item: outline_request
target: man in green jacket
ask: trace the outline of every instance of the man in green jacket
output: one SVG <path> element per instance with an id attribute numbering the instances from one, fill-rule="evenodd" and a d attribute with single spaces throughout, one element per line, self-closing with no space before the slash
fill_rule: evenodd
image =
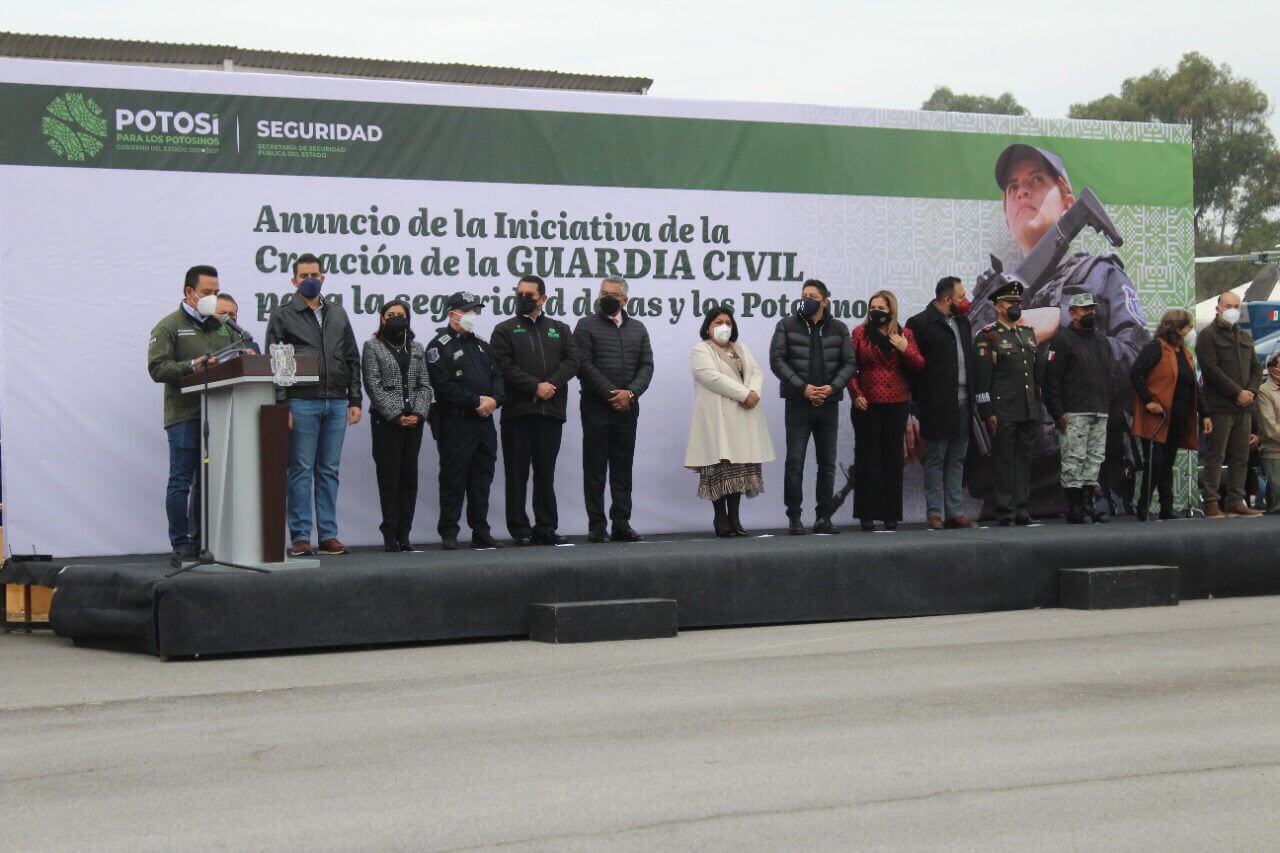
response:
<path id="1" fill-rule="evenodd" d="M 1262 371 L 1250 334 L 1238 327 L 1241 311 L 1241 298 L 1229 290 L 1219 296 L 1214 321 L 1200 333 L 1195 344 L 1195 351 L 1203 379 L 1200 405 L 1213 426 L 1206 438 L 1204 461 L 1200 479 L 1206 518 L 1261 516 L 1245 502 L 1245 485 L 1250 447 L 1252 417 L 1254 402 L 1262 381 Z M 1223 462 L 1228 466 L 1226 499 L 1221 508 L 1220 481 Z"/>
<path id="2" fill-rule="evenodd" d="M 214 364 L 213 354 L 236 342 L 233 334 L 216 316 L 218 273 L 213 266 L 199 265 L 187 270 L 183 287 L 183 300 L 177 309 L 162 319 L 151 332 L 148 349 L 148 370 L 153 381 L 164 384 L 164 425 L 168 437 L 170 464 L 166 501 L 172 561 L 197 557 L 199 549 L 199 507 L 198 469 L 200 450 L 200 400 L 198 394 L 182 394 L 181 382 L 185 378 Z"/>

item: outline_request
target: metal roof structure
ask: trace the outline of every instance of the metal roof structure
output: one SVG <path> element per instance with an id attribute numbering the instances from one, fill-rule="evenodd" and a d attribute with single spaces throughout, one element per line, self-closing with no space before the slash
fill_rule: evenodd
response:
<path id="1" fill-rule="evenodd" d="M 650 78 L 578 74 L 551 71 L 459 64 L 385 60 L 244 49 L 232 46 L 187 44 L 96 38 L 40 35 L 0 32 L 0 56 L 34 59 L 61 60 L 261 72 L 386 79 L 423 82 L 620 93 L 645 94 L 654 82 Z"/>

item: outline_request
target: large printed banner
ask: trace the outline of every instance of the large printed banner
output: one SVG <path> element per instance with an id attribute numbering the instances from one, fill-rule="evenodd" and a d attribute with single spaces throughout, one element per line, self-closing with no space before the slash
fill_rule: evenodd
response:
<path id="1" fill-rule="evenodd" d="M 1022 256 L 1007 223 L 993 172 L 996 156 L 1013 140 L 1045 147 L 1062 157 L 1074 188 L 1092 187 L 1125 237 L 1120 256 L 1136 291 L 1132 306 L 1152 323 L 1164 309 L 1192 303 L 1191 146 L 1187 127 L 778 105 L 674 101 L 644 97 L 0 60 L 0 402 L 6 544 L 12 550 L 91 555 L 165 551 L 164 497 L 168 459 L 159 388 L 147 376 L 144 356 L 151 327 L 179 304 L 185 268 L 209 262 L 241 307 L 239 320 L 261 340 L 269 313 L 290 290 L 288 265 L 301 252 L 318 254 L 328 274 L 324 292 L 347 308 L 360 341 L 372 334 L 384 299 L 408 298 L 420 337 L 443 323 L 445 296 L 463 288 L 488 297 L 479 333 L 511 314 L 515 279 L 534 272 L 549 281 L 549 312 L 572 323 L 589 310 L 601 277 L 621 274 L 630 281 L 630 309 L 651 331 L 656 360 L 655 382 L 641 401 L 634 525 L 642 532 L 701 530 L 710 524 L 710 508 L 696 498 L 697 475 L 682 468 L 692 394 L 688 356 L 706 308 L 724 300 L 738 310 L 742 339 L 764 364 L 774 324 L 793 309 L 803 279 L 822 278 L 833 291 L 833 314 L 851 326 L 862 321 L 869 293 L 888 287 L 899 296 L 903 319 L 924 307 L 939 276 L 956 273 L 972 284 L 993 254 L 1012 265 Z M 340 536 L 353 545 L 379 542 L 377 496 L 366 421 L 347 432 L 339 505 Z M 782 525 L 782 404 L 771 381 L 764 402 L 779 460 L 765 467 L 766 493 L 744 505 L 744 522 L 757 527 Z M 563 533 L 584 532 L 577 405 L 573 401 L 556 479 Z M 414 541 L 435 540 L 437 455 L 426 442 Z M 906 517 L 922 517 L 918 464 L 907 468 Z M 501 474 L 494 485 L 490 522 L 504 528 Z M 1076 241 L 1086 251 L 1112 251 L 1090 230 Z M 840 461 L 853 460 L 846 401 Z"/>

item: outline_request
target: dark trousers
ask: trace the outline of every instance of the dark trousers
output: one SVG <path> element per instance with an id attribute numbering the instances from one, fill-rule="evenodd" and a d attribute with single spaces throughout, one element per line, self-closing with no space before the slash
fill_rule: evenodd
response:
<path id="1" fill-rule="evenodd" d="M 629 412 L 615 412 L 608 403 L 583 397 L 580 408 L 583 434 L 583 470 L 584 498 L 591 532 L 604 532 L 606 525 L 604 505 L 604 489 L 607 476 L 611 495 L 611 504 L 608 516 L 616 531 L 628 528 L 632 512 L 632 471 L 639 412 L 638 401 L 633 400 Z"/>
<path id="2" fill-rule="evenodd" d="M 1244 501 L 1250 451 L 1249 445 L 1252 414 L 1245 413 L 1210 413 L 1213 430 L 1205 439 L 1205 449 L 1200 481 L 1203 499 L 1206 505 L 1220 502 L 1222 467 L 1225 462 L 1227 469 L 1225 496 L 1228 506 Z"/>
<path id="3" fill-rule="evenodd" d="M 418 486 L 418 461 L 423 435 L 423 424 L 410 428 L 401 427 L 398 423 L 384 420 L 376 414 L 370 414 L 370 420 L 372 453 L 378 486 L 382 519 L 380 527 L 385 542 L 408 544 L 416 506 Z"/>
<path id="4" fill-rule="evenodd" d="M 854 516 L 864 521 L 900 522 L 902 515 L 903 460 L 904 437 L 908 414 L 908 403 L 870 404 L 865 412 L 852 407 L 852 420 L 855 433 L 855 473 Z"/>
<path id="5" fill-rule="evenodd" d="M 1036 421 L 1009 422 L 1001 420 L 992 441 L 993 491 L 996 518 L 1001 519 L 1027 514 L 1030 484 L 1031 464 L 1035 436 L 1038 425 Z"/>
<path id="6" fill-rule="evenodd" d="M 1153 490 L 1159 490 L 1159 499 L 1162 510 L 1173 511 L 1173 475 L 1178 447 L 1172 431 L 1169 443 L 1162 444 L 1146 439 L 1141 440 L 1148 477 L 1144 474 L 1143 484 L 1139 506 L 1143 509 L 1149 509 Z"/>
<path id="7" fill-rule="evenodd" d="M 786 455 L 784 474 L 784 500 L 788 517 L 796 520 L 802 515 L 804 470 L 809 440 L 813 438 L 817 463 L 816 498 L 815 516 L 828 519 L 832 511 L 837 451 L 839 403 L 835 401 L 816 407 L 805 400 L 787 399 L 785 405 Z"/>
<path id="8" fill-rule="evenodd" d="M 200 480 L 201 421 L 196 419 L 176 423 L 166 427 L 170 457 L 170 467 L 166 493 L 166 509 L 171 547 L 174 554 L 199 547 L 201 515 L 200 493 L 201 489 Z"/>
<path id="9" fill-rule="evenodd" d="M 554 485 L 555 467 L 561 444 L 563 423 L 556 418 L 536 414 L 502 419 L 501 431 L 505 484 L 507 529 L 513 537 L 548 536 L 555 534 L 558 525 L 558 514 Z M 526 507 L 527 488 L 531 468 L 533 476 L 533 503 L 534 525 L 531 529 Z"/>
<path id="10" fill-rule="evenodd" d="M 498 436 L 492 418 L 483 418 L 475 415 L 444 412 L 439 419 L 438 444 L 440 461 L 439 478 L 440 515 L 437 529 L 442 538 L 456 538 L 460 529 L 459 524 L 465 496 L 467 522 L 473 534 L 489 532 L 488 514 L 490 489 L 495 470 L 498 450 Z"/>

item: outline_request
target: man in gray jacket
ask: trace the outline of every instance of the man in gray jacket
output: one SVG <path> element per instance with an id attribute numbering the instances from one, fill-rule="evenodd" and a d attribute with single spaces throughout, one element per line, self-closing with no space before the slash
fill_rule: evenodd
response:
<path id="1" fill-rule="evenodd" d="M 817 460 L 816 517 L 812 532 L 830 534 L 839 532 L 831 522 L 839 424 L 839 402 L 856 367 L 848 328 L 841 322 L 829 316 L 830 296 L 827 286 L 821 280 L 811 279 L 803 284 L 800 307 L 796 315 L 784 318 L 778 322 L 770 347 L 770 366 L 780 381 L 780 395 L 785 401 L 786 456 L 784 480 L 784 496 L 791 535 L 806 533 L 801 520 L 803 497 L 803 474 L 809 439 L 813 438 Z"/>
<path id="2" fill-rule="evenodd" d="M 290 441 L 287 486 L 287 516 L 293 556 L 311 556 L 312 500 L 314 490 L 315 523 L 319 537 L 319 554 L 336 555 L 350 553 L 338 538 L 336 511 L 339 466 L 346 428 L 360 421 L 362 404 L 360 353 L 347 315 L 341 305 L 324 301 L 320 293 L 324 278 L 318 257 L 305 253 L 294 260 L 292 284 L 297 291 L 271 312 L 266 333 L 267 346 L 279 343 L 294 345 L 296 354 L 316 355 L 320 382 L 292 386 L 285 393 L 290 410 Z"/>
<path id="3" fill-rule="evenodd" d="M 1212 431 L 1207 435 L 1200 481 L 1206 518 L 1220 518 L 1225 516 L 1256 517 L 1260 514 L 1245 503 L 1245 489 L 1254 401 L 1262 380 L 1262 368 L 1257 358 L 1251 336 L 1237 325 L 1241 314 L 1241 300 L 1237 294 L 1229 291 L 1219 295 L 1214 321 L 1197 337 L 1195 352 L 1203 378 L 1201 406 L 1205 415 L 1212 423 Z M 1228 468 L 1226 504 L 1220 507 L 1220 478 L 1224 459 Z"/>

